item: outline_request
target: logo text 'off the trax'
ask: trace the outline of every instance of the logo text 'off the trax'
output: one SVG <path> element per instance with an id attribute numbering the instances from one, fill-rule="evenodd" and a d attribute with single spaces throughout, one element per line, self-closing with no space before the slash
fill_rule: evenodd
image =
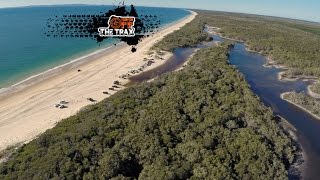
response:
<path id="1" fill-rule="evenodd" d="M 56 16 L 48 19 L 47 24 L 47 30 L 44 34 L 48 37 L 63 38 L 89 38 L 95 40 L 99 45 L 105 40 L 110 38 L 114 38 L 126 43 L 128 45 L 132 47 L 131 51 L 134 52 L 136 51 L 136 47 L 143 38 L 148 37 L 156 32 L 160 26 L 160 21 L 157 15 L 143 14 L 138 15 L 138 13 L 134 5 L 126 6 L 124 4 L 111 7 L 108 11 L 94 12 L 91 14 L 68 14 Z"/>
<path id="2" fill-rule="evenodd" d="M 100 27 L 98 28 L 99 36 L 102 37 L 134 37 L 135 35 L 135 29 L 134 27 L 136 18 L 132 16 L 119 16 L 113 15 L 109 17 L 108 23 L 108 27 Z"/>

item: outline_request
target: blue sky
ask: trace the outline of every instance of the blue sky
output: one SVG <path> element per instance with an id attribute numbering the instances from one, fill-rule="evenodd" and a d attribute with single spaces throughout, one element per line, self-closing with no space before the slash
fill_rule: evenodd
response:
<path id="1" fill-rule="evenodd" d="M 126 4 L 131 4 L 147 6 L 168 7 L 178 7 L 187 8 L 204 9 L 246 13 L 277 16 L 293 18 L 298 19 L 302 19 L 312 21 L 320 22 L 320 0 L 126 0 Z M 60 4 L 110 4 L 120 2 L 120 0 L 45 0 L 0 0 L 0 7 L 11 7 L 22 6 L 37 5 Z"/>

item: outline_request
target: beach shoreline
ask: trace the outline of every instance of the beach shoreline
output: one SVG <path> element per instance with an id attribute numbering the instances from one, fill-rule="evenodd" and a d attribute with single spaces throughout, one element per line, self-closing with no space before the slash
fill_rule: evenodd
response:
<path id="1" fill-rule="evenodd" d="M 95 50 L 94 52 L 81 56 L 63 64 L 54 67 L 46 70 L 42 72 L 32 75 L 22 80 L 15 83 L 13 83 L 7 87 L 3 88 L 0 89 L 0 100 L 9 96 L 12 94 L 36 84 L 49 79 L 55 76 L 59 73 L 62 73 L 73 68 L 79 67 L 79 66 L 104 56 L 113 51 L 117 51 L 117 50 L 122 48 L 126 46 L 125 45 L 124 43 L 120 43 L 116 46 L 110 46 L 99 50 Z"/>
<path id="2" fill-rule="evenodd" d="M 104 56 L 110 53 L 111 52 L 116 51 L 124 47 L 129 46 L 122 42 L 121 42 L 116 44 L 116 46 L 113 45 L 107 46 L 101 49 L 97 49 L 87 54 L 82 55 L 64 63 L 53 67 L 49 69 L 46 69 L 37 73 L 31 75 L 19 81 L 8 84 L 8 86 L 3 88 L 0 88 L 0 100 L 12 94 L 29 87 L 33 85 L 49 79 L 57 74 L 71 69 L 90 62 L 94 60 Z M 182 18 L 158 28 L 157 31 L 161 31 L 173 25 L 181 22 L 188 18 L 188 16 L 187 16 L 183 18 Z M 185 10 L 188 11 L 192 14 L 193 12 L 194 11 Z"/>
<path id="3" fill-rule="evenodd" d="M 19 84 L 16 89 L 12 89 L 0 95 L 0 150 L 18 143 L 30 141 L 40 134 L 53 127 L 59 121 L 77 113 L 84 107 L 93 104 L 92 100 L 98 102 L 106 98 L 120 90 L 125 88 L 124 84 L 130 81 L 122 76 L 129 74 L 129 76 L 154 68 L 164 63 L 172 55 L 166 52 L 161 58 L 163 59 L 157 59 L 154 54 L 150 53 L 151 47 L 165 36 L 177 30 L 195 18 L 196 13 L 191 11 L 191 14 L 161 28 L 153 35 L 144 39 L 137 46 L 137 52 L 131 53 L 131 47 L 124 44 L 117 45 L 116 47 L 109 48 L 87 59 L 67 64 L 50 71 L 49 75 L 44 73 L 46 76 L 40 74 L 37 82 L 33 78 L 25 80 L 28 85 Z M 61 109 L 54 106 L 61 101 L 68 101 L 68 108 Z M 120 82 L 121 85 L 117 85 L 114 89 L 115 82 Z"/>

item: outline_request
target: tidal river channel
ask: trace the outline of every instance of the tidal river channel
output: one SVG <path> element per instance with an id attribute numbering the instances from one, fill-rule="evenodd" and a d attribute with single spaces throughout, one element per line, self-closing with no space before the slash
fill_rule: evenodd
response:
<path id="1" fill-rule="evenodd" d="M 320 179 L 320 120 L 316 119 L 306 112 L 299 108 L 281 99 L 280 95 L 284 92 L 293 91 L 299 92 L 306 91 L 310 82 L 301 80 L 293 81 L 280 81 L 278 78 L 278 73 L 282 71 L 281 69 L 265 67 L 262 65 L 266 64 L 266 57 L 256 52 L 250 52 L 246 50 L 246 47 L 243 43 L 235 42 L 235 46 L 230 50 L 229 62 L 237 68 L 244 75 L 252 90 L 261 100 L 265 105 L 272 108 L 275 114 L 280 116 L 287 120 L 290 124 L 294 126 L 296 130 L 297 139 L 303 150 L 306 157 L 302 167 L 303 179 Z M 159 67 L 136 76 L 133 76 L 130 80 L 135 83 L 137 83 L 151 79 L 161 74 L 175 70 L 183 65 L 197 49 L 206 47 L 214 44 L 213 42 L 222 41 L 224 40 L 215 34 L 211 43 L 201 44 L 191 48 L 178 48 L 174 50 L 173 55 L 166 63 Z"/>

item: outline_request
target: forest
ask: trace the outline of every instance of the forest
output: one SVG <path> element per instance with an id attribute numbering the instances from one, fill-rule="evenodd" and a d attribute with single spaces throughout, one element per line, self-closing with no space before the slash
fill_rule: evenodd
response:
<path id="1" fill-rule="evenodd" d="M 264 106 L 251 90 L 244 77 L 239 71 L 228 63 L 228 52 L 231 44 L 226 43 L 219 47 L 211 47 L 202 49 L 196 52 L 184 69 L 162 75 L 153 81 L 131 86 L 100 102 L 84 109 L 76 115 L 61 121 L 53 128 L 44 133 L 12 154 L 8 161 L 0 165 L 0 179 L 287 179 L 290 166 L 295 162 L 297 151 L 295 143 L 279 124 L 271 109 Z M 207 38 L 203 33 L 203 21 L 197 17 L 194 21 L 173 34 L 166 37 L 155 48 L 162 49 L 170 51 L 176 47 L 181 47 L 193 45 Z"/>

